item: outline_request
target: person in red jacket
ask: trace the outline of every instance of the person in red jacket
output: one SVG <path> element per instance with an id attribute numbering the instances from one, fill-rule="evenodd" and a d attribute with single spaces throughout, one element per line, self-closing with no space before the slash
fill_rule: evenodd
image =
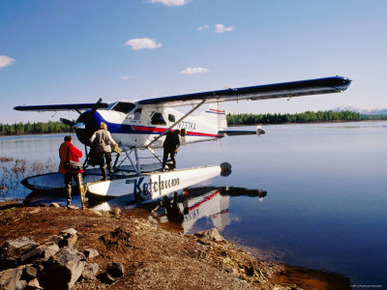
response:
<path id="1" fill-rule="evenodd" d="M 79 162 L 82 155 L 82 151 L 75 147 L 72 143 L 72 135 L 68 135 L 64 137 L 64 142 L 60 145 L 59 152 L 60 161 L 59 170 L 60 173 L 64 174 L 64 178 L 66 187 L 67 195 L 67 208 L 71 209 L 74 208 L 71 204 L 71 199 L 72 183 L 73 177 L 76 182 L 80 192 L 82 198 L 83 191 L 83 187 L 82 174 L 83 170 L 75 172 L 69 171 L 65 169 L 63 165 L 65 161 L 70 160 Z M 83 208 L 83 203 L 82 206 Z"/>

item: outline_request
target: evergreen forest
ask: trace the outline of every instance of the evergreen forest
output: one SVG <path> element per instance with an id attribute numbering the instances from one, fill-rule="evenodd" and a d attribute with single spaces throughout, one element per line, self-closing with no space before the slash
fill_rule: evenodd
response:
<path id="1" fill-rule="evenodd" d="M 337 112 L 331 111 L 320 111 L 316 112 L 308 111 L 303 113 L 291 114 L 273 114 L 269 113 L 263 114 L 227 114 L 227 120 L 229 126 L 265 124 L 303 123 L 324 122 L 346 122 L 351 121 L 374 120 L 387 119 L 387 115 L 363 115 L 359 113 L 348 111 Z M 48 121 L 50 122 L 23 123 L 21 122 L 13 124 L 0 124 L 0 135 L 12 135 L 35 134 L 63 133 L 72 132 L 71 127 L 59 121 Z"/>
<path id="2" fill-rule="evenodd" d="M 71 127 L 59 121 L 48 121 L 50 122 L 23 123 L 21 122 L 9 125 L 10 124 L 0 124 L 0 135 L 12 135 L 33 134 L 41 134 L 58 133 L 71 132 Z"/>
<path id="3" fill-rule="evenodd" d="M 348 111 L 337 112 L 331 111 L 322 111 L 314 112 L 308 111 L 303 113 L 291 114 L 272 114 L 268 113 L 264 114 L 228 114 L 227 116 L 228 126 L 243 125 L 268 124 L 300 123 L 327 122 L 354 121 L 358 121 L 368 119 L 359 113 Z"/>

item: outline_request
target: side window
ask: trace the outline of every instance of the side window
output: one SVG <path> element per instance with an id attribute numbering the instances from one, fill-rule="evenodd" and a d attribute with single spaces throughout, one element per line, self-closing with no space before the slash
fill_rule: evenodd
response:
<path id="1" fill-rule="evenodd" d="M 143 108 L 139 108 L 135 110 L 134 113 L 134 120 L 140 120 L 142 109 Z"/>
<path id="2" fill-rule="evenodd" d="M 155 112 L 152 116 L 151 120 L 151 124 L 156 125 L 166 125 L 166 123 L 161 113 Z"/>
<path id="3" fill-rule="evenodd" d="M 168 120 L 171 122 L 175 122 L 175 116 L 171 114 L 168 115 Z"/>
<path id="4" fill-rule="evenodd" d="M 142 108 L 138 108 L 132 113 L 128 113 L 126 117 L 126 119 L 133 120 L 138 120 L 136 121 L 140 120 L 142 111 Z"/>

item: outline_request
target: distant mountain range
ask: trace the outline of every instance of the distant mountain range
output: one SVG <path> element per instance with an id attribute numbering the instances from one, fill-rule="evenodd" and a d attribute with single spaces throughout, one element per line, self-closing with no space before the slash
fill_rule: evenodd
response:
<path id="1" fill-rule="evenodd" d="M 363 115 L 387 115 L 387 109 L 375 108 L 367 108 L 367 109 L 359 107 L 353 106 L 342 106 L 334 109 L 332 110 L 335 112 L 350 111 L 362 114 Z"/>

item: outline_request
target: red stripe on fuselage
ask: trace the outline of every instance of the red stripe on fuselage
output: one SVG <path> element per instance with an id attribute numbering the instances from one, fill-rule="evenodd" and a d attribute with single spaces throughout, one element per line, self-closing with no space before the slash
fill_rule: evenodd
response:
<path id="1" fill-rule="evenodd" d="M 152 127 L 142 126 L 133 126 L 133 127 L 136 131 L 149 132 L 149 134 L 154 133 L 161 133 L 167 130 L 163 128 Z"/>
<path id="2" fill-rule="evenodd" d="M 150 134 L 160 134 L 166 131 L 168 129 L 162 128 L 153 127 L 141 126 L 133 126 L 134 129 L 140 133 L 142 133 L 146 132 Z M 211 137 L 218 138 L 223 137 L 223 135 L 213 134 L 204 133 L 198 132 L 187 131 L 186 134 L 186 135 L 193 136 Z"/>
<path id="3" fill-rule="evenodd" d="M 225 111 L 223 110 L 209 109 L 209 111 L 218 113 L 225 114 Z"/>

